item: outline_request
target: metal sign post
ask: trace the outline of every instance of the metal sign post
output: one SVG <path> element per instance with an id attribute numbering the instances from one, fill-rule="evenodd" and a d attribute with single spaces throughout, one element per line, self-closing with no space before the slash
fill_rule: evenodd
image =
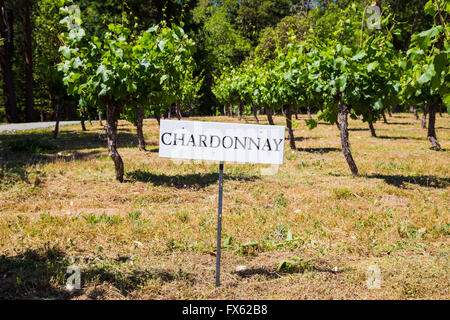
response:
<path id="1" fill-rule="evenodd" d="M 216 263 L 216 287 L 220 287 L 220 273 L 221 251 L 221 240 L 222 218 L 222 211 L 223 189 L 223 171 L 224 163 L 220 161 L 219 170 L 219 183 L 218 206 L 218 213 L 217 236 L 217 240 Z"/>

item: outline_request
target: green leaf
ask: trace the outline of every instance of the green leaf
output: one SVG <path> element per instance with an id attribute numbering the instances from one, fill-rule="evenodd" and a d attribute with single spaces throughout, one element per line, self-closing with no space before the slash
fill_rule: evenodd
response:
<path id="1" fill-rule="evenodd" d="M 353 61 L 357 61 L 360 60 L 366 56 L 366 52 L 363 50 L 361 51 L 356 55 L 353 57 L 352 58 Z"/>
<path id="2" fill-rule="evenodd" d="M 342 75 L 337 79 L 336 83 L 338 87 L 340 92 L 344 92 L 347 86 L 348 78 L 349 77 L 345 74 L 343 75 Z"/>
<path id="3" fill-rule="evenodd" d="M 414 46 L 417 46 L 422 49 L 424 49 L 424 50 L 428 48 L 430 44 L 430 40 L 440 34 L 442 30 L 442 26 L 435 26 L 418 34 L 414 34 L 412 37 L 412 43 L 410 43 Z"/>
<path id="4" fill-rule="evenodd" d="M 383 106 L 383 101 L 381 98 L 379 99 L 374 103 L 373 108 L 378 111 L 378 110 L 382 110 L 384 105 Z"/>
<path id="5" fill-rule="evenodd" d="M 84 29 L 80 28 L 76 28 L 78 29 L 74 29 L 70 30 L 69 34 L 69 38 L 77 42 L 81 40 L 85 35 L 85 33 Z"/>
<path id="6" fill-rule="evenodd" d="M 434 16 L 436 14 L 437 10 L 433 2 L 433 0 L 429 0 L 426 4 L 424 8 L 424 12 L 428 15 L 430 15 Z"/>
<path id="7" fill-rule="evenodd" d="M 73 67 L 76 68 L 80 67 L 83 64 L 80 58 L 78 57 L 74 60 L 73 65 Z"/>
<path id="8" fill-rule="evenodd" d="M 424 67 L 425 71 L 417 80 L 417 81 L 419 84 L 423 84 L 431 81 L 431 79 L 435 76 L 436 72 L 435 73 L 434 65 L 428 65 Z"/>
<path id="9" fill-rule="evenodd" d="M 59 48 L 59 50 L 62 54 L 64 58 L 69 59 L 70 59 L 71 55 L 71 53 L 70 48 L 66 47 L 67 46 L 63 46 Z"/>
<path id="10" fill-rule="evenodd" d="M 160 80 L 160 84 L 163 84 L 166 79 L 167 81 L 168 75 L 164 74 L 165 75 L 162 75 Z"/>
<path id="11" fill-rule="evenodd" d="M 443 27 L 439 25 L 440 26 L 435 26 L 418 34 L 417 37 L 422 38 L 433 38 L 440 34 L 443 28 Z"/>
<path id="12" fill-rule="evenodd" d="M 150 28 L 145 32 L 152 33 L 158 30 L 158 25 L 154 25 L 154 26 Z"/>
<path id="13" fill-rule="evenodd" d="M 158 41 L 158 45 L 157 43 L 159 49 L 162 51 L 164 51 L 165 44 L 168 43 L 164 40 L 162 40 Z"/>
<path id="14" fill-rule="evenodd" d="M 232 245 L 232 237 L 227 237 L 229 238 L 226 238 L 224 242 L 223 247 L 231 247 Z"/>
<path id="15" fill-rule="evenodd" d="M 448 94 L 445 94 L 442 98 L 444 105 L 446 105 L 447 109 L 447 111 L 450 115 L 450 93 L 446 93 Z"/>
<path id="16" fill-rule="evenodd" d="M 318 123 L 316 120 L 312 119 L 309 119 L 305 120 L 306 124 L 310 131 L 311 130 L 312 130 L 317 127 Z"/>
<path id="17" fill-rule="evenodd" d="M 370 73 L 371 72 L 379 66 L 379 63 L 376 61 L 371 63 L 367 66 L 367 71 Z"/>

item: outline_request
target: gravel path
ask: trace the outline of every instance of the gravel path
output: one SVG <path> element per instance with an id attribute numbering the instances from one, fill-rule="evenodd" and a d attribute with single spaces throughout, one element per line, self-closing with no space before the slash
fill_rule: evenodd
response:
<path id="1" fill-rule="evenodd" d="M 20 131 L 38 129 L 42 129 L 47 128 L 54 127 L 56 122 L 34 122 L 30 123 L 20 123 L 14 124 L 0 125 L 0 133 L 1 133 Z M 59 125 L 62 126 L 69 125 L 80 124 L 80 121 L 60 121 Z"/>

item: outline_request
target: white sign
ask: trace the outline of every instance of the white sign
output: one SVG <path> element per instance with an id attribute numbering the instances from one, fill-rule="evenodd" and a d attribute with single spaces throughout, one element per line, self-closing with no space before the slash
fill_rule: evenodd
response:
<path id="1" fill-rule="evenodd" d="M 284 126 L 238 124 L 232 123 L 221 123 L 194 121 L 162 120 L 160 124 L 159 156 L 165 158 L 219 161 L 230 162 L 272 164 L 278 165 L 283 163 L 284 150 L 285 130 Z"/>

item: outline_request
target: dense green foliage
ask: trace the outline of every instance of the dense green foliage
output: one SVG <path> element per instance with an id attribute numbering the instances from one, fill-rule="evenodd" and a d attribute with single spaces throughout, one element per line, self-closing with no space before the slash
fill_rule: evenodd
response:
<path id="1" fill-rule="evenodd" d="M 194 80 L 192 75 L 193 63 L 192 57 L 193 43 L 180 27 L 174 25 L 170 28 L 163 22 L 139 34 L 134 34 L 126 25 L 126 17 L 121 24 L 108 24 L 108 30 L 102 38 L 95 36 L 88 37 L 85 30 L 80 26 L 76 28 L 71 28 L 74 12 L 70 13 L 62 22 L 66 24 L 69 30 L 63 37 L 65 45 L 61 46 L 59 50 L 62 56 L 62 60 L 57 69 L 64 74 L 63 82 L 68 88 L 68 93 L 78 97 L 80 106 L 91 105 L 103 109 L 109 101 L 117 101 L 123 105 L 132 106 L 145 104 L 158 105 L 169 105 L 178 99 L 186 89 L 186 82 Z"/>
<path id="2" fill-rule="evenodd" d="M 336 4 L 331 4 L 326 8 L 314 8 L 310 14 L 309 29 L 299 29 L 292 25 L 283 25 L 282 32 L 285 37 L 268 46 L 266 40 L 257 47 L 249 58 L 238 67 L 224 69 L 222 75 L 216 79 L 216 85 L 213 91 L 221 102 L 227 104 L 245 103 L 271 109 L 273 113 L 282 110 L 286 111 L 288 129 L 292 124 L 289 107 L 303 105 L 314 106 L 319 109 L 318 118 L 340 127 L 344 153 L 350 155 L 348 160 L 353 173 L 357 174 L 356 166 L 351 158 L 346 125 L 347 113 L 353 118 L 368 122 L 373 136 L 377 136 L 372 124 L 384 115 L 385 110 L 401 104 L 427 105 L 430 110 L 430 125 L 432 132 L 427 133 L 436 150 L 441 148 L 435 143 L 434 122 L 431 111 L 444 102 L 448 107 L 449 72 L 448 29 L 446 25 L 448 8 L 445 2 L 436 0 L 429 0 L 424 7 L 425 15 L 433 15 L 433 26 L 429 29 L 412 35 L 409 48 L 406 54 L 396 48 L 395 43 L 402 34 L 401 26 L 395 20 L 396 12 L 389 7 L 385 8 L 384 14 L 372 28 L 364 19 L 366 11 L 362 11 L 355 2 L 343 8 Z M 314 128 L 318 123 L 311 119 L 306 121 L 309 128 Z M 341 128 L 338 119 L 345 123 Z M 291 142 L 291 148 L 295 149 L 295 143 Z M 377 7 L 371 6 L 375 10 L 382 11 Z M 290 140 L 295 140 L 292 134 Z"/>
<path id="3" fill-rule="evenodd" d="M 169 26 L 173 23 L 181 25 L 186 32 L 196 43 L 194 76 L 202 78 L 199 97 L 190 100 L 190 109 L 197 114 L 215 114 L 217 110 L 222 110 L 221 104 L 211 90 L 215 78 L 219 77 L 223 68 L 236 67 L 255 53 L 266 59 L 272 58 L 276 47 L 291 42 L 292 32 L 298 40 L 310 37 L 312 31 L 319 39 L 327 39 L 336 29 L 336 22 L 343 16 L 342 11 L 356 5 L 357 14 L 350 16 L 354 35 L 361 29 L 362 14 L 371 1 L 335 1 L 261 0 L 248 0 L 244 1 L 230 0 L 211 1 L 205 0 L 126 0 L 89 1 L 85 0 L 33 0 L 31 14 L 32 21 L 35 111 L 40 113 L 42 119 L 54 119 L 58 99 L 65 93 L 55 72 L 55 65 L 61 61 L 57 48 L 62 44 L 58 36 L 65 29 L 58 23 L 64 16 L 58 9 L 65 5 L 78 5 L 84 22 L 83 26 L 87 33 L 101 38 L 108 28 L 108 24 L 120 21 L 123 12 L 128 12 L 131 23 L 128 26 L 134 34 L 166 20 Z M 390 41 L 394 46 L 396 51 L 405 53 L 409 46 L 411 34 L 417 34 L 431 28 L 435 21 L 440 25 L 448 5 L 445 1 L 441 1 L 440 14 L 424 1 L 384 0 L 382 6 L 384 20 L 383 26 L 396 26 L 395 33 Z M 12 64 L 20 119 L 24 121 L 25 86 L 23 58 L 24 42 L 22 19 L 24 0 L 17 1 L 5 0 L 5 7 L 13 13 L 14 48 Z M 63 118 L 74 118 L 77 102 L 66 97 L 66 107 Z M 0 121 L 4 121 L 5 112 L 0 103 Z M 86 116 L 97 117 L 95 112 L 87 112 Z M 260 51 L 254 51 L 257 45 Z M 368 13 L 365 19 L 370 17 Z"/>

